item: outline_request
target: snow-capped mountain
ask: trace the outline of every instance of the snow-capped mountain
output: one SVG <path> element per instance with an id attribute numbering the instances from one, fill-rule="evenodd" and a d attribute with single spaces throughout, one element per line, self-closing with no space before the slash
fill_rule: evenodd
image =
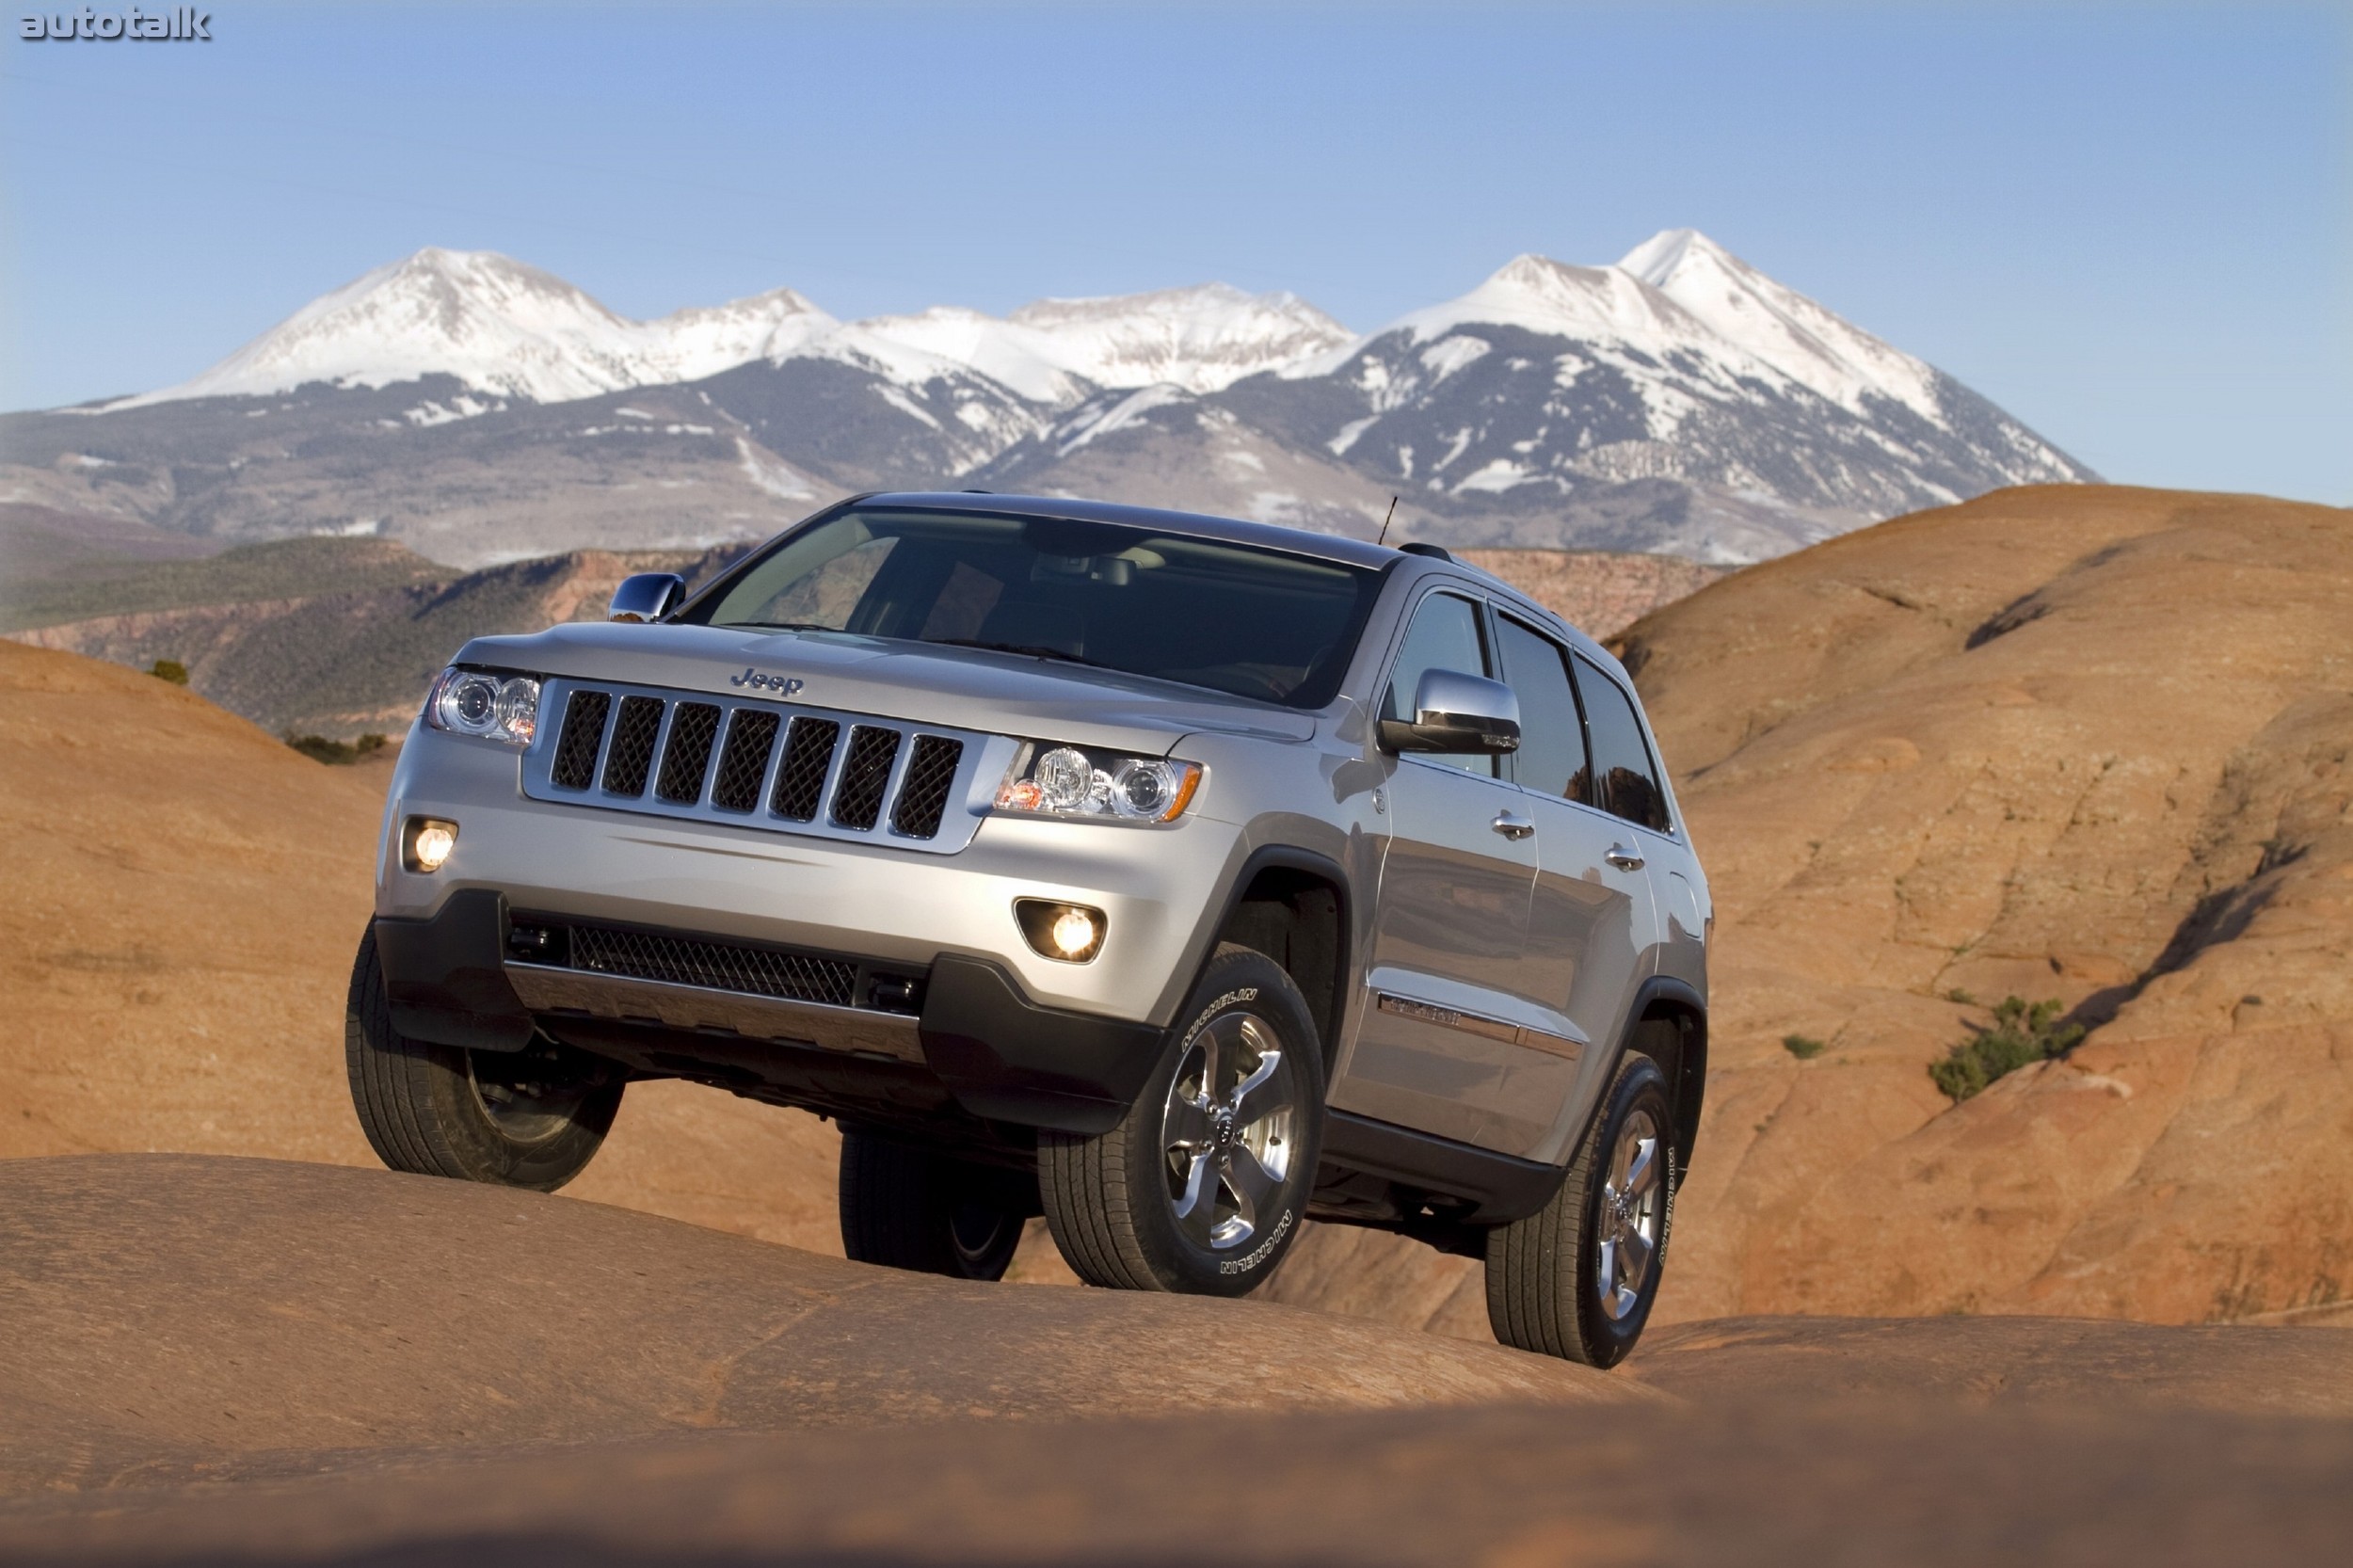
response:
<path id="1" fill-rule="evenodd" d="M 1178 470 L 1169 454 L 1193 452 L 1188 473 L 1255 475 L 1269 442 L 1323 454 L 1353 478 L 1316 496 L 1254 487 L 1246 476 L 1222 501 L 1257 516 L 1375 511 L 1390 490 L 1407 499 L 1417 530 L 1467 543 L 1531 543 L 1531 530 L 1591 545 L 1649 539 L 1709 560 L 1754 560 L 1893 513 L 1956 501 L 2007 484 L 2088 480 L 2089 472 L 1958 383 L 1757 272 L 1704 236 L 1689 230 L 1662 232 L 1610 266 L 1581 267 L 1524 254 L 1458 298 L 1410 312 L 1369 336 L 1201 397 L 1100 395 L 1060 417 L 981 471 L 993 484 L 1064 488 L 1057 470 L 1081 454 L 1092 483 L 1117 482 L 1112 455 L 1134 454 L 1137 488 Z"/>
<path id="2" fill-rule="evenodd" d="M 494 253 L 424 250 L 324 296 L 190 382 L 110 404 L 0 418 L 0 498 L 119 513 L 193 532 L 241 537 L 330 530 L 406 536 L 439 558 L 470 565 L 566 545 L 697 544 L 771 531 L 808 505 L 854 489 L 942 486 L 1100 494 L 1335 529 L 1369 531 L 1398 495 L 1398 536 L 1451 542 L 1666 550 L 1718 563 L 1758 559 L 1886 516 L 2011 484 L 2091 479 L 2089 471 L 1965 387 L 1766 276 L 1693 230 L 1672 230 L 1602 267 L 1521 255 L 1459 297 L 1409 312 L 1362 338 L 1290 294 L 1252 295 L 1220 284 L 1102 298 L 1041 300 L 1000 317 L 955 307 L 843 323 L 790 289 L 647 321 L 626 320 L 565 280 Z"/>
<path id="3" fill-rule="evenodd" d="M 119 402 L 116 408 L 203 397 L 271 395 L 312 383 L 370 390 L 442 375 L 487 397 L 559 402 L 650 383 L 698 379 L 752 358 L 788 354 L 838 324 L 791 289 L 643 323 L 622 318 L 570 283 L 501 254 L 426 248 L 321 297 L 187 383 Z"/>
<path id="4" fill-rule="evenodd" d="M 480 396 L 559 403 L 632 387 L 698 380 L 744 364 L 808 356 L 871 365 L 900 383 L 920 383 L 956 368 L 981 374 L 1032 403 L 1070 405 L 1098 386 L 1138 387 L 1163 380 L 1202 392 L 1352 341 L 1341 325 L 1289 294 L 1253 296 L 1219 283 L 1118 297 L 1040 300 L 1003 319 L 951 306 L 843 325 L 791 288 L 643 322 L 621 317 L 567 280 L 496 253 L 426 248 L 326 295 L 190 381 L 118 402 L 118 408 L 210 396 L 271 395 L 313 383 L 370 389 L 448 375 Z"/>
<path id="5" fill-rule="evenodd" d="M 1349 344 L 1354 336 L 1337 322 L 1292 294 L 1280 292 L 1253 296 L 1225 284 L 1213 284 L 1122 296 L 1041 300 L 1013 312 L 1009 323 L 1048 339 L 1063 366 L 1104 388 L 1132 388 L 1169 383 L 1195 392 L 1217 391 L 1251 375 L 1281 369 Z"/>

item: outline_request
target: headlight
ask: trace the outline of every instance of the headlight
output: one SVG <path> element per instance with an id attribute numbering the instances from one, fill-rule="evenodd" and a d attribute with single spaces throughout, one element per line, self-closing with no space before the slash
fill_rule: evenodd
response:
<path id="1" fill-rule="evenodd" d="M 450 667 L 437 679 L 425 707 L 425 719 L 433 728 L 455 733 L 486 739 L 520 748 L 528 747 L 536 734 L 540 684 L 537 677 Z"/>
<path id="2" fill-rule="evenodd" d="M 1069 745 L 1044 745 L 1032 743 L 1020 747 L 998 790 L 994 803 L 1000 809 L 1035 814 L 1160 823 L 1175 820 L 1187 808 L 1201 779 L 1201 769 L 1193 763 L 1095 752 Z"/>

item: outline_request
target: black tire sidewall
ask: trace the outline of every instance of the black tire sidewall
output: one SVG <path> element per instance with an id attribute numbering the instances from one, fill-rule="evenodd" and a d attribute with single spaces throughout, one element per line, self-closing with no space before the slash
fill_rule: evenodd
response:
<path id="1" fill-rule="evenodd" d="M 1675 1168 L 1673 1106 L 1663 1073 L 1648 1057 L 1630 1056 L 1613 1084 L 1610 1098 L 1597 1133 L 1591 1170 L 1576 1231 L 1577 1255 L 1570 1287 L 1576 1291 L 1576 1320 L 1589 1365 L 1608 1368 L 1625 1358 L 1640 1338 L 1657 1297 L 1667 1263 L 1678 1172 Z M 1623 1319 L 1612 1320 L 1600 1304 L 1598 1242 L 1609 1163 L 1624 1126 L 1639 1108 L 1649 1110 L 1659 1131 L 1664 1195 L 1657 1249 L 1635 1310 Z"/>
<path id="2" fill-rule="evenodd" d="M 1322 1128 L 1324 1083 L 1319 1034 L 1305 1001 L 1287 972 L 1270 957 L 1254 950 L 1228 947 L 1215 954 L 1190 995 L 1155 1069 L 1116 1134 L 1126 1139 L 1131 1224 L 1154 1275 L 1164 1288 L 1182 1293 L 1237 1297 L 1248 1294 L 1271 1276 L 1298 1237 L 1313 1183 Z M 1161 1134 L 1168 1095 L 1195 1038 L 1211 1021 L 1238 1009 L 1250 1012 L 1277 1034 L 1292 1075 L 1295 1108 L 1290 1161 L 1275 1205 L 1276 1219 L 1236 1253 L 1202 1249 L 1181 1231 L 1164 1192 Z"/>

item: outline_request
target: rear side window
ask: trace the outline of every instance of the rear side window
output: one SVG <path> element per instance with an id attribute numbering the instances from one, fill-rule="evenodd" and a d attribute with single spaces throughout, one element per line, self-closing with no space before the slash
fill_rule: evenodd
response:
<path id="1" fill-rule="evenodd" d="M 1512 759 L 1513 777 L 1523 787 L 1555 797 L 1582 800 L 1587 787 L 1587 760 L 1583 730 L 1568 668 L 1568 654 L 1551 640 L 1508 617 L 1499 618 L 1504 677 L 1519 699 L 1522 726 L 1521 744 Z"/>
<path id="2" fill-rule="evenodd" d="M 1421 678 L 1428 670 L 1440 669 L 1490 678 L 1478 608 L 1469 600 L 1450 594 L 1435 593 L 1427 596 L 1417 609 L 1397 660 L 1384 699 L 1382 718 L 1411 722 L 1417 717 L 1416 698 Z M 1473 773 L 1494 775 L 1495 759 L 1481 754 L 1450 755 L 1428 754 L 1419 760 L 1457 766 Z"/>
<path id="3" fill-rule="evenodd" d="M 1580 656 L 1576 661 L 1577 682 L 1589 726 L 1593 755 L 1593 782 L 1590 803 L 1628 821 L 1662 832 L 1668 829 L 1666 800 L 1631 701 L 1616 682 Z"/>

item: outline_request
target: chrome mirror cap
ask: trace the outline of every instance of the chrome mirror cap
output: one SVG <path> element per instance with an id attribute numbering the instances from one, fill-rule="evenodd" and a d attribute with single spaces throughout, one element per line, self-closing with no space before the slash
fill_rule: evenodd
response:
<path id="1" fill-rule="evenodd" d="M 649 572 L 631 575 L 621 582 L 611 599 L 608 615 L 610 620 L 623 622 L 653 622 L 663 619 L 681 603 L 685 596 L 685 581 L 676 573 Z"/>
<path id="2" fill-rule="evenodd" d="M 1380 743 L 1389 751 L 1446 754 L 1500 754 L 1517 750 L 1521 732 L 1519 705 L 1514 692 L 1502 683 L 1457 671 L 1434 669 L 1423 673 L 1417 690 L 1415 722 L 1385 720 L 1379 727 Z"/>

